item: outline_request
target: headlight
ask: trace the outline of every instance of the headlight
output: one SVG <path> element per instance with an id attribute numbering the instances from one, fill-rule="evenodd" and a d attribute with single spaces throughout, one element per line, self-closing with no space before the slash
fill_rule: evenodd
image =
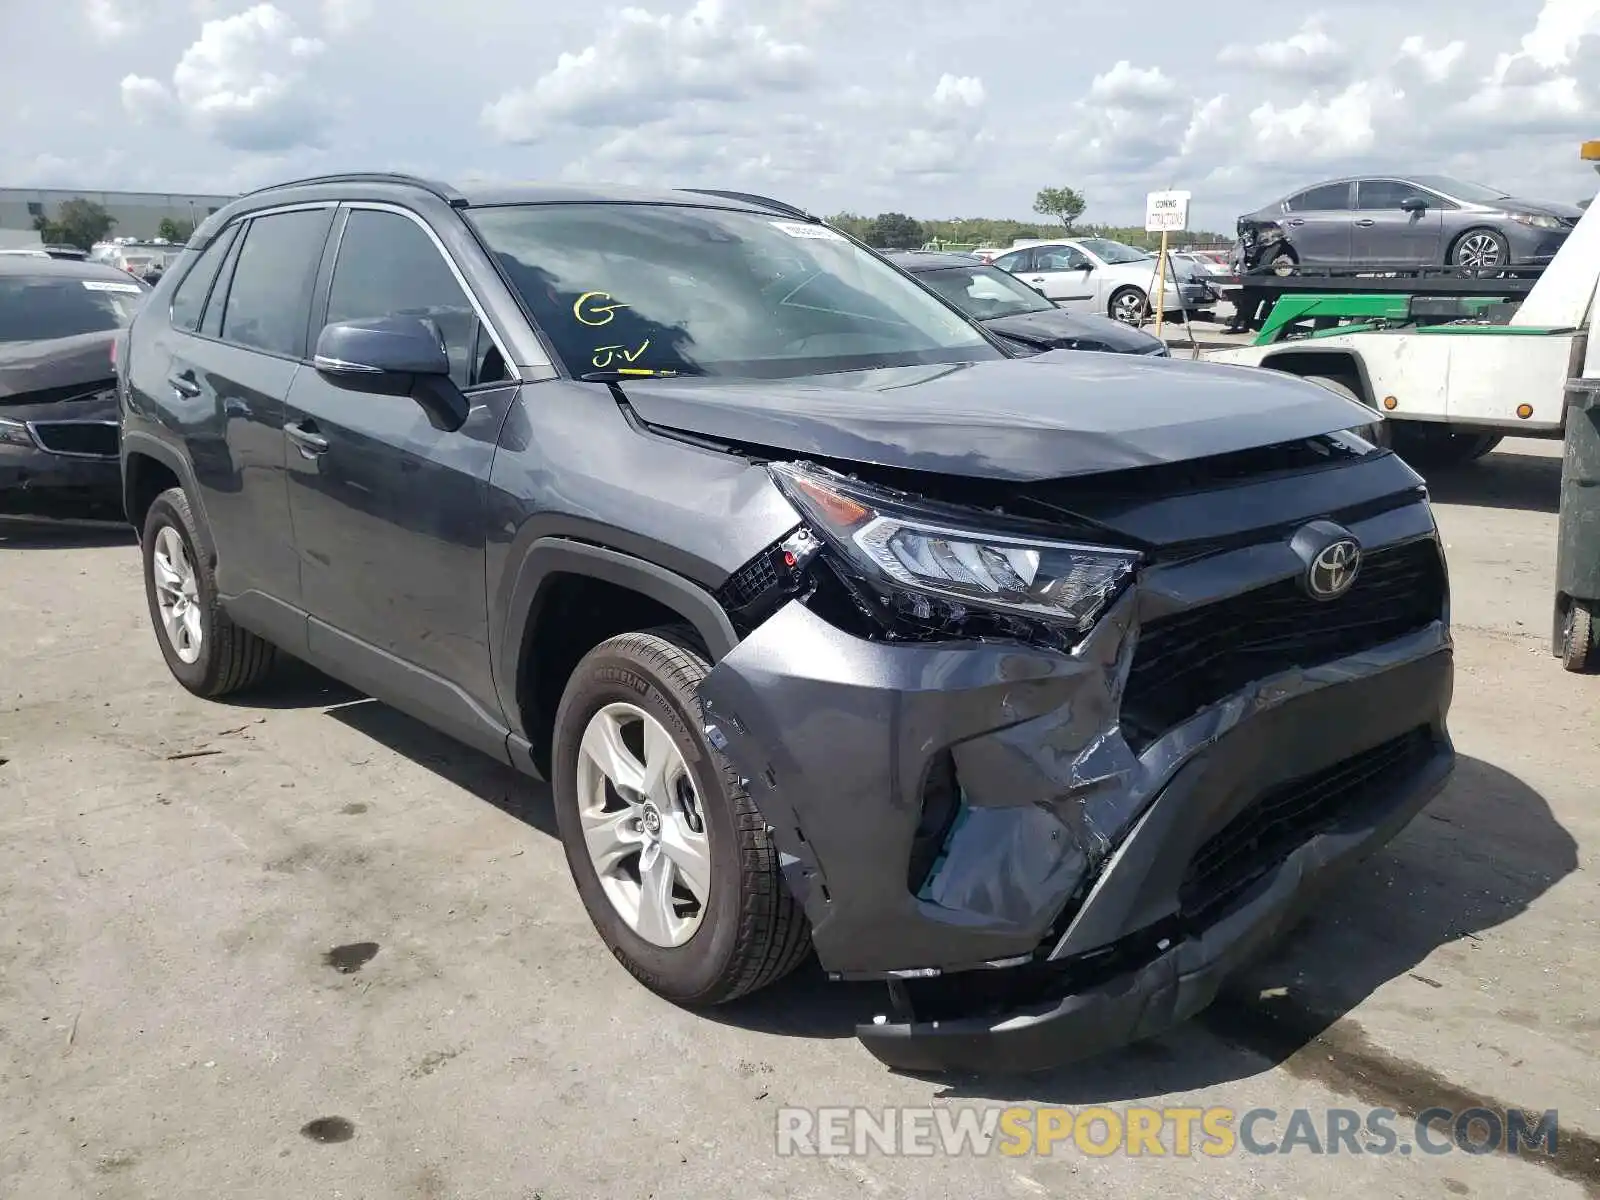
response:
<path id="1" fill-rule="evenodd" d="M 36 450 L 36 445 L 27 428 L 23 423 L 0 417 L 0 444 L 12 445 Z"/>
<path id="2" fill-rule="evenodd" d="M 944 627 L 982 613 L 1025 618 L 1077 635 L 1088 630 L 1131 579 L 1141 556 L 1136 552 L 967 527 L 886 491 L 862 485 L 835 472 L 803 464 L 774 464 L 769 468 L 776 482 L 823 538 L 843 556 L 848 570 L 869 586 L 898 615 Z"/>
<path id="3" fill-rule="evenodd" d="M 1560 219 L 1545 214 L 1521 213 L 1514 212 L 1507 214 L 1512 221 L 1528 226 L 1543 229 L 1561 229 L 1566 227 Z"/>

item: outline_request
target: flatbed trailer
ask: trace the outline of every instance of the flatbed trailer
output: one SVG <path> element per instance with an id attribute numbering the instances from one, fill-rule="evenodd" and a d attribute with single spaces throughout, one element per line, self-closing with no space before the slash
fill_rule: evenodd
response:
<path id="1" fill-rule="evenodd" d="M 1478 278 L 1424 273 L 1383 276 L 1247 276 L 1250 286 L 1270 288 L 1275 300 L 1261 330 L 1249 345 L 1212 350 L 1203 356 L 1209 361 L 1262 367 L 1298 375 L 1355 398 L 1375 411 L 1374 423 L 1364 431 L 1423 466 L 1467 461 L 1488 452 L 1505 436 L 1562 438 L 1569 404 L 1568 384 L 1582 373 L 1600 278 L 1600 217 L 1591 206 L 1539 277 Z"/>
<path id="2" fill-rule="evenodd" d="M 1306 277 L 1280 276 L 1273 308 L 1253 344 L 1206 353 L 1211 362 L 1262 367 L 1301 376 L 1357 400 L 1372 409 L 1373 421 L 1358 432 L 1424 467 L 1481 457 L 1507 435 L 1564 439 L 1551 649 L 1569 671 L 1593 670 L 1600 665 L 1600 337 L 1589 336 L 1600 313 L 1600 216 L 1591 204 L 1550 265 L 1519 295 L 1520 279 L 1425 280 L 1414 277 L 1361 280 L 1361 290 L 1305 287 Z M 1600 169 L 1600 140 L 1584 144 L 1582 156 Z"/>

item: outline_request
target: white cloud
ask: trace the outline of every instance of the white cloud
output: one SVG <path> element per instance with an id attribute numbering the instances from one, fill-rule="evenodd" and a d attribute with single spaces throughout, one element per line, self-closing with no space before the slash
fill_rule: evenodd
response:
<path id="1" fill-rule="evenodd" d="M 1402 41 L 1399 51 L 1401 61 L 1415 66 L 1425 81 L 1432 84 L 1439 84 L 1448 81 L 1462 61 L 1466 51 L 1466 43 L 1459 39 L 1431 48 L 1425 38 L 1418 35 L 1412 35 Z"/>
<path id="2" fill-rule="evenodd" d="M 1349 67 L 1349 56 L 1344 47 L 1327 33 L 1320 17 L 1314 15 L 1306 20 L 1296 32 L 1285 39 L 1254 44 L 1229 44 L 1218 54 L 1217 61 L 1223 65 L 1243 68 L 1269 75 L 1304 81 L 1325 81 L 1341 76 Z"/>
<path id="3" fill-rule="evenodd" d="M 132 7 L 123 0 L 83 0 L 83 15 L 92 35 L 98 40 L 108 42 L 122 39 L 137 28 L 138 22 Z"/>
<path id="4" fill-rule="evenodd" d="M 372 18 L 375 13 L 375 0 L 322 0 L 322 23 L 331 36 L 341 36 L 349 33 Z"/>
<path id="5" fill-rule="evenodd" d="M 138 120 L 175 111 L 195 130 L 230 148 L 251 151 L 276 151 L 299 145 L 315 145 L 322 139 L 323 110 L 310 91 L 305 69 L 326 49 L 322 41 L 301 36 L 293 19 L 273 4 L 262 3 L 232 16 L 204 22 L 197 40 L 182 54 L 173 72 L 171 87 L 146 77 L 128 76 L 121 83 L 122 106 Z"/>
<path id="6" fill-rule="evenodd" d="M 1399 108 L 1405 94 L 1381 82 L 1359 81 L 1328 97 L 1314 96 L 1292 107 L 1280 108 L 1267 101 L 1249 112 L 1249 123 L 1253 137 L 1252 156 L 1258 161 L 1281 162 L 1324 162 L 1345 160 L 1372 151 L 1378 142 L 1378 129 L 1385 116 Z"/>
<path id="7" fill-rule="evenodd" d="M 171 113 L 175 108 L 175 102 L 168 88 L 159 81 L 151 78 L 131 74 L 124 77 L 120 84 L 121 103 L 125 111 L 137 121 L 156 120 Z"/>
<path id="8" fill-rule="evenodd" d="M 981 78 L 965 76 L 958 77 L 948 74 L 943 74 L 935 88 L 931 102 L 937 108 L 979 108 L 985 103 L 986 95 Z"/>
<path id="9" fill-rule="evenodd" d="M 1089 100 L 1118 108 L 1131 110 L 1168 108 L 1178 96 L 1178 85 L 1157 67 L 1145 68 L 1134 67 L 1129 60 L 1118 60 L 1109 71 L 1093 78 L 1089 90 Z"/>
<path id="10" fill-rule="evenodd" d="M 1499 54 L 1479 90 L 1458 107 L 1454 115 L 1458 123 L 1479 122 L 1510 132 L 1579 135 L 1592 132 L 1593 115 L 1600 97 L 1600 0 L 1546 0 L 1531 31 L 1522 38 L 1519 51 Z"/>
<path id="11" fill-rule="evenodd" d="M 762 25 L 742 21 L 726 0 L 698 0 L 686 13 L 658 15 L 640 8 L 621 9 L 591 45 L 576 53 L 561 53 L 554 67 L 529 86 L 508 91 L 484 107 L 481 119 L 493 136 L 505 142 L 524 143 L 541 140 L 559 123 L 597 128 L 633 126 L 667 116 L 681 103 L 695 101 L 747 102 L 770 92 L 796 89 L 811 80 L 814 60 L 808 47 L 779 39 Z"/>

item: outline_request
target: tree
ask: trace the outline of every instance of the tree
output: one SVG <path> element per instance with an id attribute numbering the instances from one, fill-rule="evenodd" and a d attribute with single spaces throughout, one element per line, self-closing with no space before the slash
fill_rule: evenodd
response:
<path id="1" fill-rule="evenodd" d="M 163 218 L 158 227 L 157 236 L 176 243 L 187 243 L 194 230 L 193 222 L 185 220 L 174 220 L 170 218 Z"/>
<path id="2" fill-rule="evenodd" d="M 916 249 L 926 241 L 921 223 L 902 213 L 883 213 L 875 217 L 869 227 L 867 241 L 875 247 L 882 249 Z"/>
<path id="3" fill-rule="evenodd" d="M 1040 215 L 1057 219 L 1065 227 L 1070 228 L 1086 209 L 1086 201 L 1082 195 L 1070 187 L 1045 187 L 1038 192 L 1032 209 Z"/>
<path id="4" fill-rule="evenodd" d="M 117 222 L 100 204 L 82 198 L 74 198 L 63 202 L 54 221 L 41 215 L 32 222 L 42 241 L 48 244 L 71 244 L 87 251 L 97 242 L 105 239 Z"/>

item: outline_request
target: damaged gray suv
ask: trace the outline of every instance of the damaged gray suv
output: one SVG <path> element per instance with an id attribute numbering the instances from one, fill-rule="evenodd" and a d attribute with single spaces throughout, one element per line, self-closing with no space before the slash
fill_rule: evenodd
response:
<path id="1" fill-rule="evenodd" d="M 1446 721 L 1453 680 L 1446 569 L 1423 483 L 1399 458 L 1348 433 L 1374 414 L 1321 388 L 1265 371 L 1063 350 L 1020 359 L 930 290 L 804 211 L 748 194 L 514 186 L 465 191 L 402 176 L 333 176 L 253 192 L 208 218 L 117 345 L 124 501 L 141 537 L 148 605 L 162 654 L 181 685 L 212 698 L 262 681 L 280 652 L 305 660 L 532 776 L 548 778 L 571 874 L 601 938 L 642 984 L 683 1005 L 716 1005 L 777 981 L 813 951 L 832 978 L 887 981 L 885 1011 L 858 1031 L 874 1055 L 897 1068 L 1007 1070 L 1055 1065 L 1158 1032 L 1205 1007 L 1228 973 L 1284 929 L 1335 875 L 1394 836 L 1444 784 L 1454 762 Z"/>

